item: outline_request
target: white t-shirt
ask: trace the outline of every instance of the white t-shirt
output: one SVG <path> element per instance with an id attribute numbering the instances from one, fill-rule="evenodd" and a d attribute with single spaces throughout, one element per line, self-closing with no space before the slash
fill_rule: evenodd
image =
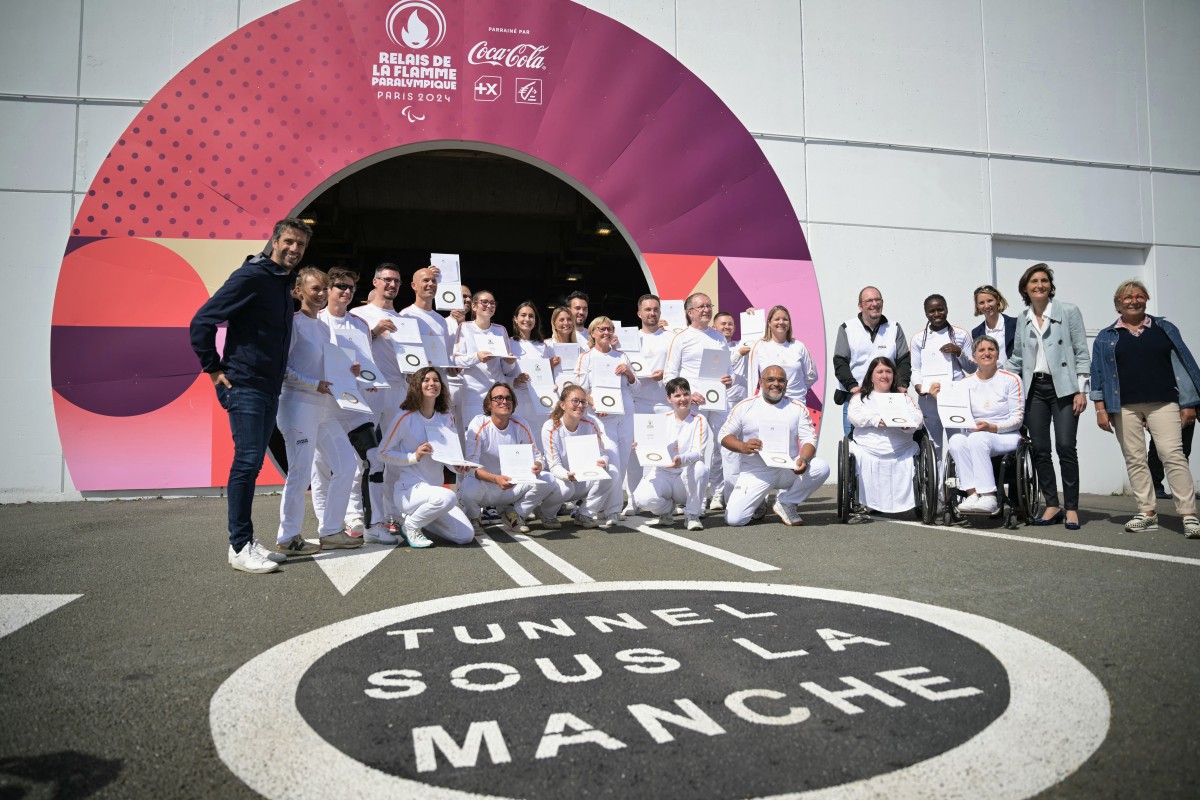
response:
<path id="1" fill-rule="evenodd" d="M 702 331 L 693 327 L 689 327 L 674 336 L 669 347 L 664 370 L 664 380 L 668 381 L 674 378 L 682 376 L 691 380 L 698 376 L 702 357 L 701 351 L 707 349 L 727 349 L 726 341 L 723 335 L 711 327 Z"/>
<path id="2" fill-rule="evenodd" d="M 996 425 L 998 434 L 1018 431 L 1023 421 L 1024 403 L 1021 381 L 1018 376 L 1005 370 L 998 370 L 990 380 L 982 380 L 977 373 L 963 379 L 962 385 L 968 388 L 970 392 L 972 414 L 977 421 L 985 421 Z"/>
<path id="3" fill-rule="evenodd" d="M 798 458 L 802 444 L 810 444 L 815 448 L 817 440 L 816 432 L 807 408 L 804 404 L 783 398 L 778 404 L 770 404 L 761 395 L 738 403 L 731 411 L 718 435 L 718 442 L 730 434 L 743 442 L 753 438 L 761 438 L 763 424 L 774 423 L 786 425 L 788 438 L 789 456 L 793 459 Z M 765 464 L 757 454 L 735 454 L 740 460 L 740 469 L 757 471 L 777 469 Z"/>
<path id="4" fill-rule="evenodd" d="M 711 438 L 711 428 L 703 414 L 690 413 L 681 421 L 672 410 L 661 415 L 667 423 L 668 453 L 672 456 L 680 456 L 681 466 L 677 468 L 666 466 L 652 468 L 676 473 L 689 465 L 701 461 Z"/>
<path id="5" fill-rule="evenodd" d="M 435 412 L 432 417 L 427 419 L 418 411 L 401 411 L 379 448 L 379 454 L 382 459 L 398 469 L 398 482 L 409 486 L 421 483 L 441 486 L 443 482 L 443 465 L 427 455 L 418 460 L 415 451 L 430 439 L 425 427 L 440 427 L 456 431 L 451 414 Z"/>
<path id="6" fill-rule="evenodd" d="M 499 452 L 499 445 L 518 444 L 533 444 L 534 461 L 545 464 L 537 438 L 526 422 L 516 415 L 510 416 L 507 426 L 502 430 L 497 427 L 491 417 L 482 414 L 475 417 L 469 424 L 466 436 L 467 444 L 467 459 L 480 464 L 486 471 L 496 475 L 501 474 Z"/>
<path id="7" fill-rule="evenodd" d="M 371 342 L 373 360 L 380 369 L 383 376 L 391 386 L 401 392 L 405 391 L 407 376 L 400 368 L 389 333 L 385 333 Z M 350 314 L 364 321 L 368 329 L 373 331 L 376 325 L 385 318 L 397 318 L 401 314 L 391 309 L 367 304 L 350 310 Z"/>
<path id="8" fill-rule="evenodd" d="M 327 324 L 318 318 L 312 318 L 299 311 L 293 315 L 293 329 L 290 343 L 284 382 L 282 388 L 282 395 L 297 393 L 317 398 L 326 397 L 317 391 L 320 382 L 325 380 L 324 359 L 324 344 L 331 342 L 331 334 Z"/>
<path id="9" fill-rule="evenodd" d="M 608 454 L 615 450 L 615 445 L 605 434 L 597 421 L 586 414 L 574 432 L 570 431 L 562 421 L 547 420 L 542 429 L 542 452 L 547 460 L 550 472 L 556 477 L 562 480 L 568 480 L 568 474 L 573 471 L 569 466 L 565 443 L 566 437 L 593 435 L 597 437 L 602 458 L 609 458 Z"/>
<path id="10" fill-rule="evenodd" d="M 754 386 L 754 393 L 757 394 L 762 371 L 771 366 L 779 366 L 784 370 L 787 380 L 785 395 L 787 399 L 806 403 L 809 388 L 817 382 L 817 373 L 810 354 L 806 346 L 798 340 L 780 343 L 767 339 L 759 339 L 753 346 L 748 356 L 750 363 L 747 373 L 747 383 Z"/>

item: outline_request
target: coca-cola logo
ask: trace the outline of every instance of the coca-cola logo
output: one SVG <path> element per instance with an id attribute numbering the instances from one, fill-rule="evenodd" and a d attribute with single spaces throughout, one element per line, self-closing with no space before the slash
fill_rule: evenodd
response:
<path id="1" fill-rule="evenodd" d="M 443 41 L 446 31 L 446 18 L 438 6 L 428 0 L 400 0 L 388 12 L 385 23 L 388 36 L 396 45 L 418 50 L 435 47 Z"/>
<path id="2" fill-rule="evenodd" d="M 470 49 L 468 56 L 469 63 L 478 65 L 482 64 L 539 70 L 545 68 L 543 54 L 548 50 L 548 46 L 525 43 L 519 44 L 512 47 L 491 47 L 486 40 L 479 42 Z"/>

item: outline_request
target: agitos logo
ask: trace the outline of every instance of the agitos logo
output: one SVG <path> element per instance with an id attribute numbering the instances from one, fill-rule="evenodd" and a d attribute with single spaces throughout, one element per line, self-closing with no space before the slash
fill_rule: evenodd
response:
<path id="1" fill-rule="evenodd" d="M 444 39 L 446 32 L 446 17 L 438 6 L 428 0 L 403 0 L 394 5 L 387 14 L 385 25 L 389 39 L 397 45 L 416 50 L 420 50 L 438 46 Z"/>
<path id="2" fill-rule="evenodd" d="M 447 598 L 378 612 L 313 631 L 268 650 L 231 676 L 212 699 L 210 719 L 218 755 L 250 788 L 268 797 L 566 797 L 731 798 L 819 795 L 840 789 L 852 796 L 982 796 L 1028 797 L 1053 785 L 1085 761 L 1104 740 L 1109 720 L 1108 700 L 1098 680 L 1073 658 L 1036 637 L 971 614 L 888 597 L 784 585 L 703 582 L 615 582 L 513 589 Z M 263 741 L 291 759 L 263 757 Z M 322 765 L 296 778 L 296 761 Z"/>

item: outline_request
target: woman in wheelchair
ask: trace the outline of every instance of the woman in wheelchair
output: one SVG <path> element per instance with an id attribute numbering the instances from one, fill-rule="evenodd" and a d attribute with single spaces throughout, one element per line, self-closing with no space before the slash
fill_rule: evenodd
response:
<path id="1" fill-rule="evenodd" d="M 1018 447 L 1024 409 L 1021 381 L 1015 374 L 998 369 L 1000 348 L 993 337 L 985 335 L 976 338 L 973 344 L 973 354 L 978 370 L 961 381 L 960 385 L 969 390 L 971 412 L 977 426 L 972 430 L 960 430 L 948 439 L 949 456 L 955 463 L 959 491 L 968 495 L 959 503 L 958 510 L 967 513 L 993 514 L 999 511 L 996 482 L 991 457 L 1015 451 Z M 935 383 L 930 389 L 930 394 L 938 395 L 941 386 Z"/>
<path id="2" fill-rule="evenodd" d="M 861 508 L 851 508 L 851 522 L 864 521 L 870 510 L 886 513 L 897 513 L 912 510 L 917 504 L 914 491 L 915 458 L 919 448 L 913 437 L 914 431 L 921 426 L 922 413 L 909 396 L 896 388 L 896 366 L 888 357 L 876 357 L 868 366 L 862 390 L 849 401 L 848 418 L 854 429 L 849 448 L 857 467 L 857 500 Z M 894 421 L 906 415 L 914 424 L 907 427 L 896 427 Z"/>

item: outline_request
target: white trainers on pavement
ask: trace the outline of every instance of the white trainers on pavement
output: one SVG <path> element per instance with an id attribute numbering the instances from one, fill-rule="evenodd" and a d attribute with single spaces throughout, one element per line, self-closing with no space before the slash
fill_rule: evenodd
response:
<path id="1" fill-rule="evenodd" d="M 799 526 L 803 525 L 803 520 L 799 513 L 797 504 L 784 503 L 777 500 L 773 505 L 772 509 L 780 518 L 783 523 L 788 526 Z"/>
<path id="2" fill-rule="evenodd" d="M 239 553 L 234 551 L 232 544 L 228 548 L 228 560 L 231 567 L 236 570 L 248 573 L 260 574 L 278 571 L 278 564 L 260 555 L 257 549 L 248 542 Z"/>
<path id="3" fill-rule="evenodd" d="M 399 539 L 388 531 L 385 525 L 377 523 L 367 528 L 363 538 L 367 543 L 376 543 L 386 545 L 395 545 L 399 543 Z"/>
<path id="4" fill-rule="evenodd" d="M 286 562 L 288 556 L 281 552 L 273 552 L 264 547 L 256 540 L 251 540 L 250 546 L 255 549 L 259 556 L 277 564 Z"/>
<path id="5" fill-rule="evenodd" d="M 700 517 L 688 515 L 686 521 L 686 530 L 691 531 L 699 531 L 705 529 L 699 518 Z"/>
<path id="6" fill-rule="evenodd" d="M 422 549 L 432 546 L 433 542 L 418 528 L 412 525 L 406 520 L 402 526 L 402 534 L 409 547 L 415 549 Z"/>
<path id="7" fill-rule="evenodd" d="M 991 494 L 986 494 L 982 495 L 977 495 L 978 499 L 977 503 L 974 509 L 976 513 L 985 514 L 993 514 L 999 512 L 999 504 L 996 496 Z"/>
<path id="8" fill-rule="evenodd" d="M 521 516 L 510 506 L 501 512 L 501 523 L 503 528 L 509 533 L 529 533 L 530 529 Z"/>
<path id="9" fill-rule="evenodd" d="M 360 537 L 364 535 L 366 531 L 366 525 L 362 519 L 356 517 L 346 521 L 345 526 L 345 532 L 351 536 L 356 537 Z"/>
<path id="10" fill-rule="evenodd" d="M 1130 521 L 1125 524 L 1124 529 L 1127 532 L 1138 533 L 1159 530 L 1157 513 L 1151 514 L 1137 513 Z"/>

